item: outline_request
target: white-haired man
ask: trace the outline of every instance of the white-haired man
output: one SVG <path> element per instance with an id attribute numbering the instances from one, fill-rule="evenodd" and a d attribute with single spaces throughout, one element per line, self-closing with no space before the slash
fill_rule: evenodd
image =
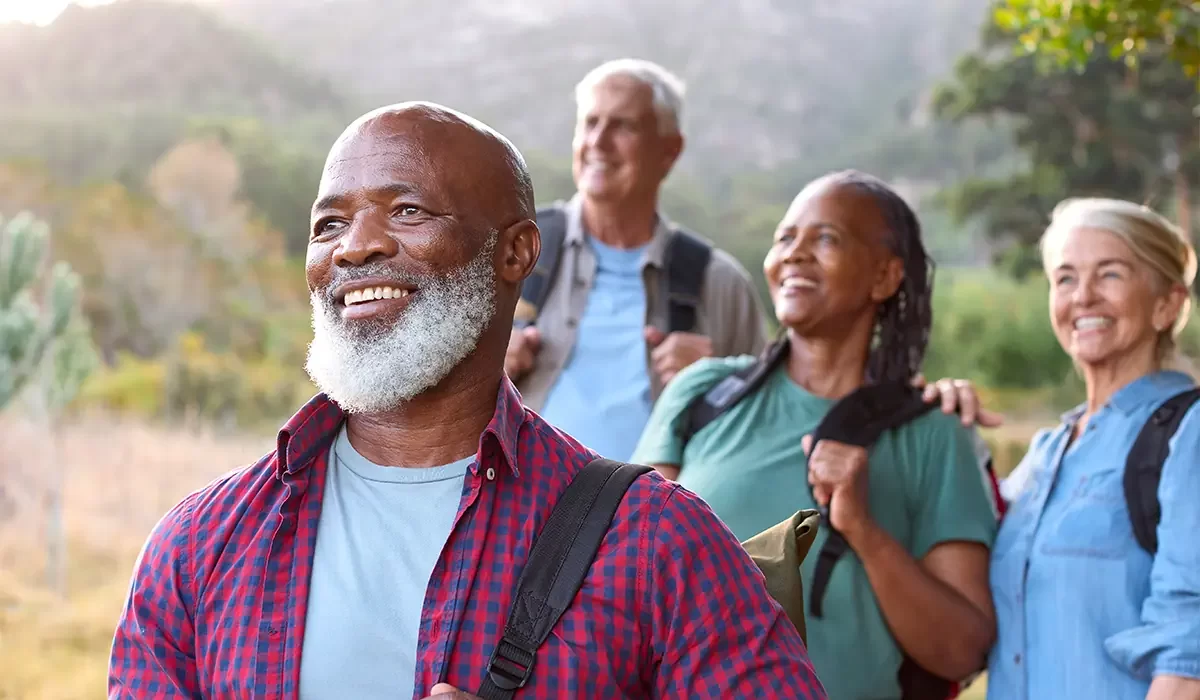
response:
<path id="1" fill-rule="evenodd" d="M 573 141 L 573 173 L 578 193 L 568 201 L 538 210 L 544 243 L 538 272 L 526 282 L 504 365 L 529 407 L 603 455 L 621 461 L 629 458 L 659 393 L 677 372 L 701 357 L 759 353 L 765 343 L 764 313 L 748 273 L 733 257 L 668 220 L 659 209 L 659 190 L 684 148 L 681 119 L 684 86 L 681 80 L 659 65 L 643 60 L 619 59 L 595 67 L 576 87 L 577 117 Z"/>

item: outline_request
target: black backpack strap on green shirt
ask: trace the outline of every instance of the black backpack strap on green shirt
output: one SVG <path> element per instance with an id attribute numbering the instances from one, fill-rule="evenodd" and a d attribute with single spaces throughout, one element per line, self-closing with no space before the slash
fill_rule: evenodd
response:
<path id="1" fill-rule="evenodd" d="M 1158 497 L 1158 490 L 1164 464 L 1170 452 L 1169 443 L 1188 411 L 1200 398 L 1200 387 L 1194 387 L 1170 398 L 1157 408 L 1141 429 L 1128 455 L 1123 479 L 1126 500 L 1135 538 L 1143 549 L 1153 555 L 1157 550 L 1157 527 L 1161 518 L 1161 507 Z"/>
<path id="2" fill-rule="evenodd" d="M 587 574 L 615 513 L 627 490 L 636 478 L 652 470 L 647 466 L 626 464 L 597 458 L 577 473 L 556 504 L 536 540 L 520 577 L 503 634 L 490 658 L 482 684 L 477 694 L 483 700 L 508 700 L 532 678 L 537 651 L 572 602 Z"/>
<path id="3" fill-rule="evenodd" d="M 924 401 L 920 391 L 902 380 L 862 386 L 836 402 L 823 418 L 813 433 L 811 445 L 814 449 L 820 440 L 825 439 L 865 448 L 874 444 L 885 431 L 901 426 L 933 409 L 935 404 Z M 819 552 L 813 575 L 810 609 L 811 614 L 819 618 L 823 616 L 822 603 L 834 566 L 849 548 L 845 538 L 830 524 L 828 507 L 818 506 L 829 533 Z"/>
<path id="4" fill-rule="evenodd" d="M 712 248 L 706 241 L 683 229 L 675 227 L 668 242 L 665 259 L 666 296 L 668 307 L 668 332 L 680 331 L 689 332 L 695 329 L 706 270 L 712 256 Z"/>
<path id="5" fill-rule="evenodd" d="M 759 389 L 765 380 L 787 355 L 789 346 L 785 339 L 776 342 L 766 348 L 762 355 L 749 365 L 725 377 L 706 392 L 692 401 L 689 405 L 681 425 L 681 437 L 683 447 L 704 427 L 715 420 L 747 396 Z"/>

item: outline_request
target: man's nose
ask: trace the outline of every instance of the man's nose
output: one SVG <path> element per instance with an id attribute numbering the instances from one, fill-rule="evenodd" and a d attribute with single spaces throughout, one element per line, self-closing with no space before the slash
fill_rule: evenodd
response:
<path id="1" fill-rule="evenodd" d="M 611 130 L 604 124 L 596 124 L 588 129 L 585 141 L 588 147 L 593 148 L 606 148 L 610 145 L 611 139 Z"/>
<path id="2" fill-rule="evenodd" d="M 361 266 L 378 259 L 389 259 L 398 253 L 398 242 L 372 215 L 354 220 L 340 239 L 333 257 L 334 264 L 340 266 Z"/>

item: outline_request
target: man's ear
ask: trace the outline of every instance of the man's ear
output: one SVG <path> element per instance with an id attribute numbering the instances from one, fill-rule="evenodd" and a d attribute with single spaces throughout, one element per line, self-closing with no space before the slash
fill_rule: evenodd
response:
<path id="1" fill-rule="evenodd" d="M 518 286 L 531 274 L 535 267 L 541 251 L 541 241 L 540 232 L 534 220 L 524 219 L 514 224 L 501 233 L 498 245 L 497 258 L 497 275 L 499 279 L 511 285 Z"/>
<path id="2" fill-rule="evenodd" d="M 664 163 L 663 164 L 665 173 L 669 174 L 677 162 L 684 149 L 685 143 L 683 135 L 679 133 L 676 133 L 665 137 Z"/>

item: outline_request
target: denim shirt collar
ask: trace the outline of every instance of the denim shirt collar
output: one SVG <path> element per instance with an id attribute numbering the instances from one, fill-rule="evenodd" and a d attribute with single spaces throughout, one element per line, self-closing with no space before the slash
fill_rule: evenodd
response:
<path id="1" fill-rule="evenodd" d="M 1128 416 L 1150 402 L 1159 403 L 1170 397 L 1195 385 L 1195 380 L 1188 374 L 1174 370 L 1157 370 L 1133 380 L 1116 391 L 1105 406 L 1110 406 Z M 1064 423 L 1075 423 L 1086 410 L 1086 402 L 1082 402 L 1061 416 Z"/>

